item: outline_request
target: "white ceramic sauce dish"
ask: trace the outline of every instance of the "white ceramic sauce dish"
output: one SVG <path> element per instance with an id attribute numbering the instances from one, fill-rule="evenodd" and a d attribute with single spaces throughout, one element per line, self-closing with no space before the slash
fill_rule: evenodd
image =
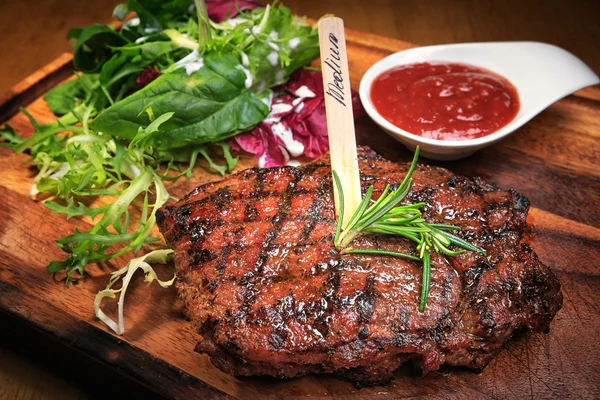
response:
<path id="1" fill-rule="evenodd" d="M 427 158 L 438 160 L 453 160 L 463 158 L 502 139 L 519 128 L 557 100 L 588 86 L 600 83 L 599 77 L 577 57 L 563 49 L 552 45 L 536 42 L 495 42 L 491 43 L 474 43 L 430 46 L 410 49 L 392 54 L 373 65 L 362 78 L 359 92 L 362 103 L 369 116 L 383 129 L 409 149 L 414 150 L 418 144 L 421 149 L 421 155 Z M 427 138 L 410 133 L 394 125 L 382 117 L 374 107 L 370 95 L 372 83 L 381 73 L 399 66 L 408 64 L 433 61 L 469 64 L 489 70 L 505 77 L 517 89 L 520 100 L 520 110 L 514 119 L 502 128 L 488 135 L 475 139 L 450 141 Z"/>

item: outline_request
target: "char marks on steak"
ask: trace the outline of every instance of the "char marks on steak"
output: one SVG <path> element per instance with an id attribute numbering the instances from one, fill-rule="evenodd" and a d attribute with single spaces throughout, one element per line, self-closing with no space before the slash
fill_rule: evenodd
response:
<path id="1" fill-rule="evenodd" d="M 469 252 L 452 258 L 432 252 L 431 288 L 426 311 L 418 312 L 422 268 L 419 262 L 387 256 L 340 255 L 333 245 L 335 226 L 330 164 L 327 156 L 301 167 L 252 168 L 230 176 L 221 181 L 197 187 L 174 206 L 166 206 L 158 212 L 158 224 L 169 245 L 175 250 L 178 294 L 184 311 L 203 337 L 195 351 L 208 354 L 216 367 L 235 375 L 268 375 L 287 378 L 309 373 L 332 373 L 366 383 L 385 382 L 402 363 L 412 358 L 426 374 L 444 363 L 482 369 L 518 329 L 545 331 L 562 304 L 560 285 L 555 275 L 522 240 L 530 202 L 514 190 L 504 191 L 479 179 L 470 180 L 438 167 L 419 165 L 413 174 L 414 184 L 408 202 L 425 202 L 424 215 L 429 222 L 462 226 L 461 236 L 487 251 L 487 256 Z M 387 183 L 398 186 L 409 168 L 383 159 L 367 148 L 360 148 L 359 159 L 363 192 L 373 183 L 376 199 Z M 352 246 L 414 252 L 414 245 L 401 237 L 373 235 L 356 238 Z"/>

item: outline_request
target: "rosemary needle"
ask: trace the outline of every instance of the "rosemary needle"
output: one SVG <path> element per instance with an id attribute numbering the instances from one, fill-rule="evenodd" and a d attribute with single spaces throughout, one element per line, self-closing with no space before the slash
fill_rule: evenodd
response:
<path id="1" fill-rule="evenodd" d="M 376 254 L 392 256 L 405 258 L 417 261 L 421 260 L 419 257 L 404 253 L 392 251 L 382 250 L 377 250 Z M 372 249 L 360 249 L 346 248 L 341 251 L 341 254 L 374 254 Z"/>
<path id="2" fill-rule="evenodd" d="M 342 216 L 344 211 L 343 190 L 337 171 L 332 171 L 333 178 L 340 197 L 340 206 L 334 239 L 334 244 L 341 254 L 361 254 L 395 256 L 422 262 L 423 270 L 419 307 L 420 313 L 425 310 L 429 294 L 431 270 L 431 250 L 452 257 L 470 250 L 485 255 L 486 251 L 449 232 L 461 230 L 459 226 L 440 224 L 429 224 L 423 217 L 421 209 L 426 203 L 401 204 L 411 191 L 413 182 L 412 177 L 419 155 L 419 147 L 417 147 L 411 164 L 402 182 L 395 191 L 388 183 L 377 200 L 371 203 L 374 190 L 374 185 L 369 187 L 357 209 L 346 227 L 342 227 Z M 357 249 L 348 246 L 359 234 L 384 234 L 401 236 L 416 243 L 419 256 L 392 251 L 377 249 Z M 453 244 L 458 250 L 450 249 Z"/>

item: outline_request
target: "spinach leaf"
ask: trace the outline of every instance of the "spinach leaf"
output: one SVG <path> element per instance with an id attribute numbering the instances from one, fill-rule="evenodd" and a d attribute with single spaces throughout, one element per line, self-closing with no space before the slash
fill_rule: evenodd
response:
<path id="1" fill-rule="evenodd" d="M 149 63 L 134 63 L 125 56 L 119 53 L 114 55 L 103 67 L 100 76 L 100 83 L 110 94 L 117 95 L 117 101 L 121 98 L 124 93 L 137 89 L 136 78 L 144 69 Z"/>
<path id="2" fill-rule="evenodd" d="M 159 41 L 147 41 L 139 44 L 131 43 L 121 47 L 113 47 L 112 51 L 118 51 L 126 57 L 132 59 L 138 58 L 136 59 L 147 61 L 153 61 L 165 54 L 177 49 L 176 45 L 170 40 L 163 40 Z"/>
<path id="3" fill-rule="evenodd" d="M 118 86 L 120 92 L 123 93 L 136 89 L 136 83 L 134 77 L 139 75 L 144 69 L 150 66 L 158 67 L 159 70 L 161 65 L 169 65 L 173 63 L 173 59 L 189 50 L 182 47 L 181 44 L 173 39 L 169 33 L 170 29 L 163 32 L 146 37 L 138 43 L 127 43 L 126 45 L 117 47 L 110 47 L 114 54 L 102 67 L 100 74 L 100 83 L 109 93 L 114 95 L 116 90 L 112 90 Z M 178 38 L 183 35 L 179 34 Z"/>
<path id="4" fill-rule="evenodd" d="M 86 73 L 97 72 L 101 69 L 102 65 L 112 57 L 112 51 L 110 47 L 121 46 L 128 42 L 122 35 L 105 25 L 97 24 L 84 28 L 75 28 L 70 30 L 67 37 L 71 39 L 76 39 L 73 50 L 74 56 L 73 61 L 76 68 L 81 71 Z"/>
<path id="5" fill-rule="evenodd" d="M 98 81 L 98 74 L 85 74 L 73 79 L 53 88 L 44 95 L 44 99 L 53 113 L 59 115 L 64 115 L 76 109 L 76 107 L 85 102 L 90 92 Z"/>
<path id="6" fill-rule="evenodd" d="M 199 144 L 219 141 L 251 129 L 267 116 L 269 108 L 260 98 L 248 90 L 244 90 L 240 95 L 222 104 L 221 108 L 205 118 L 194 123 L 184 125 L 155 137 L 154 147 L 158 149 L 166 149 L 182 147 L 191 144 Z"/>
<path id="7" fill-rule="evenodd" d="M 192 0 L 171 0 L 167 1 L 161 0 L 129 0 L 128 2 L 117 5 L 113 13 L 118 19 L 123 20 L 128 13 L 135 12 L 140 20 L 138 32 L 142 35 L 156 32 L 170 26 L 170 24 L 190 16 L 190 11 L 193 10 L 192 5 Z M 133 28 L 129 25 L 129 29 Z"/>
<path id="8" fill-rule="evenodd" d="M 154 15 L 152 11 L 146 8 L 142 2 L 135 0 L 128 0 L 127 6 L 130 12 L 135 12 L 140 20 L 140 29 L 143 29 L 142 33 L 153 33 L 161 30 L 161 24 L 158 18 Z"/>
<path id="9" fill-rule="evenodd" d="M 200 144 L 218 141 L 249 129 L 264 119 L 269 112 L 269 108 L 258 95 L 246 89 L 245 85 L 246 75 L 240 68 L 240 59 L 233 54 L 209 53 L 202 60 L 203 66 L 190 75 L 183 69 L 162 75 L 143 89 L 118 102 L 104 111 L 91 123 L 91 127 L 105 134 L 131 139 L 135 137 L 140 128 L 151 123 L 149 115 L 143 111 L 150 108 L 155 116 L 173 112 L 173 116 L 161 126 L 161 132 L 152 138 L 153 147 L 160 149 L 178 148 L 191 144 Z"/>
<path id="10" fill-rule="evenodd" d="M 112 56 L 103 66 L 100 73 L 99 77 L 100 83 L 104 86 L 109 87 L 111 83 L 117 81 L 114 79 L 120 69 L 121 69 L 125 66 L 128 60 L 127 56 L 121 53 L 117 53 Z"/>

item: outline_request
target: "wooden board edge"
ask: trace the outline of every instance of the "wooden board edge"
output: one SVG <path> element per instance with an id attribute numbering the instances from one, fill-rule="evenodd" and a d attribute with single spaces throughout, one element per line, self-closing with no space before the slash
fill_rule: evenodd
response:
<path id="1" fill-rule="evenodd" d="M 64 53 L 45 66 L 31 74 L 8 90 L 5 94 L 0 97 L 0 123 L 6 122 L 19 111 L 19 107 L 25 107 L 71 75 L 73 71 L 72 60 L 72 54 L 68 53 Z"/>
<path id="2" fill-rule="evenodd" d="M 53 305 L 46 303 L 6 282 L 0 280 L 0 312 L 28 324 L 34 329 L 78 351 L 88 357 L 101 363 L 107 368 L 125 375 L 156 393 L 167 398 L 182 399 L 233 399 L 230 395 L 196 378 L 174 366 L 127 342 L 109 333 L 73 316 Z M 27 304 L 36 303 L 36 311 L 32 312 Z M 79 340 L 82 336 L 92 340 Z M 147 367 L 152 363 L 152 368 Z"/>

